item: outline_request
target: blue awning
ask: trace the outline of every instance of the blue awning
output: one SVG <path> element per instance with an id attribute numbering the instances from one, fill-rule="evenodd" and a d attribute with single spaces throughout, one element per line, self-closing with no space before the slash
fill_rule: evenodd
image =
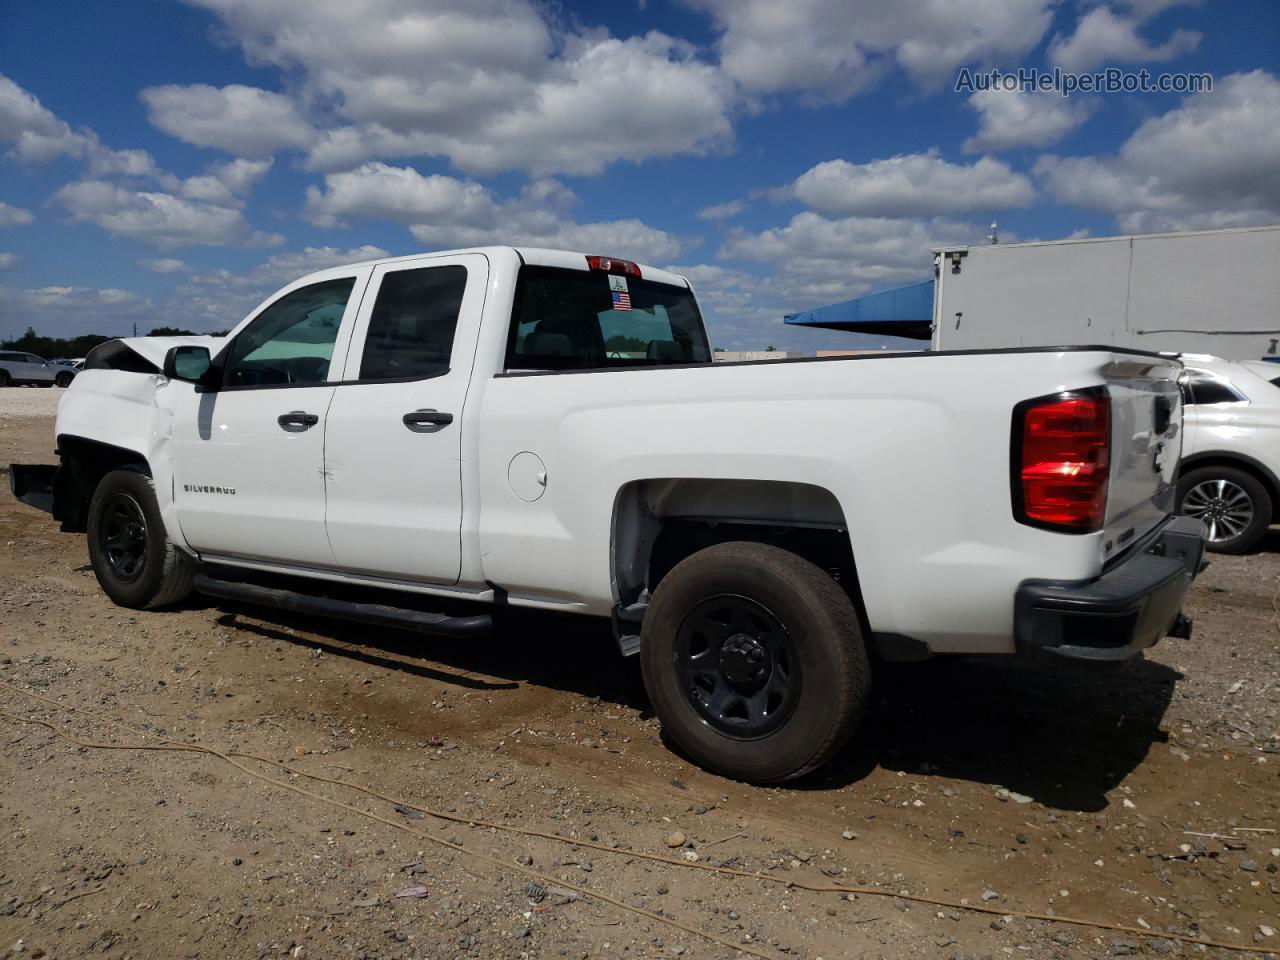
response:
<path id="1" fill-rule="evenodd" d="M 930 280 L 919 284 L 888 290 L 847 301 L 785 316 L 785 323 L 865 333 L 895 336 L 925 340 L 930 340 L 933 314 L 934 281 Z"/>

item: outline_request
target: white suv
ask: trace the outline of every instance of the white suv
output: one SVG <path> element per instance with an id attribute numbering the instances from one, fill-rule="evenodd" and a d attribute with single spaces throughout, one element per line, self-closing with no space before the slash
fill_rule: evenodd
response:
<path id="1" fill-rule="evenodd" d="M 0 387 L 26 385 L 67 387 L 76 375 L 76 370 L 25 352 L 8 350 L 0 352 Z"/>
<path id="2" fill-rule="evenodd" d="M 1280 522 L 1280 364 L 1257 361 L 1231 362 L 1204 355 L 1181 354 L 1186 369 L 1182 379 L 1185 433 L 1178 488 L 1179 511 L 1205 521 L 1209 531 L 1208 549 L 1224 553 L 1245 553 L 1257 547 L 1272 523 Z"/>

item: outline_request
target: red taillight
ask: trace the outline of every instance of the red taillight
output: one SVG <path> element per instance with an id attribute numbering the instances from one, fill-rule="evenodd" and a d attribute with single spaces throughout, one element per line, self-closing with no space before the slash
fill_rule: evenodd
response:
<path id="1" fill-rule="evenodd" d="M 640 278 L 641 272 L 638 264 L 631 261 L 595 255 L 590 255 L 586 257 L 590 269 L 610 273 L 628 275 Z"/>
<path id="2" fill-rule="evenodd" d="M 1109 468 L 1110 411 L 1108 395 L 1102 390 L 1065 393 L 1022 403 L 1015 409 L 1014 424 L 1013 476 L 1014 513 L 1019 522 L 1077 533 L 1100 530 L 1104 524 Z"/>

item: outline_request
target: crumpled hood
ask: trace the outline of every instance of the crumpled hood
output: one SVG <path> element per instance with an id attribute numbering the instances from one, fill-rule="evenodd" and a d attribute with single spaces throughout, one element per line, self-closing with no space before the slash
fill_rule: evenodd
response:
<path id="1" fill-rule="evenodd" d="M 212 354 L 216 353 L 224 343 L 226 338 L 205 335 L 167 337 L 153 336 L 120 338 L 120 342 L 159 368 L 163 367 L 165 356 L 171 348 L 182 345 L 206 346 Z"/>

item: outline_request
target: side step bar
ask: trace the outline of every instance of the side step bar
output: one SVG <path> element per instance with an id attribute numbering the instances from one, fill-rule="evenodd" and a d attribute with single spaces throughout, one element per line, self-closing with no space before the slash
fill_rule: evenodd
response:
<path id="1" fill-rule="evenodd" d="M 210 596 L 280 609 L 292 612 L 333 618 L 379 626 L 403 629 L 434 636 L 473 637 L 488 634 L 493 626 L 492 615 L 452 616 L 378 604 L 339 600 L 253 584 L 216 579 L 200 573 L 194 579 L 194 589 Z"/>

